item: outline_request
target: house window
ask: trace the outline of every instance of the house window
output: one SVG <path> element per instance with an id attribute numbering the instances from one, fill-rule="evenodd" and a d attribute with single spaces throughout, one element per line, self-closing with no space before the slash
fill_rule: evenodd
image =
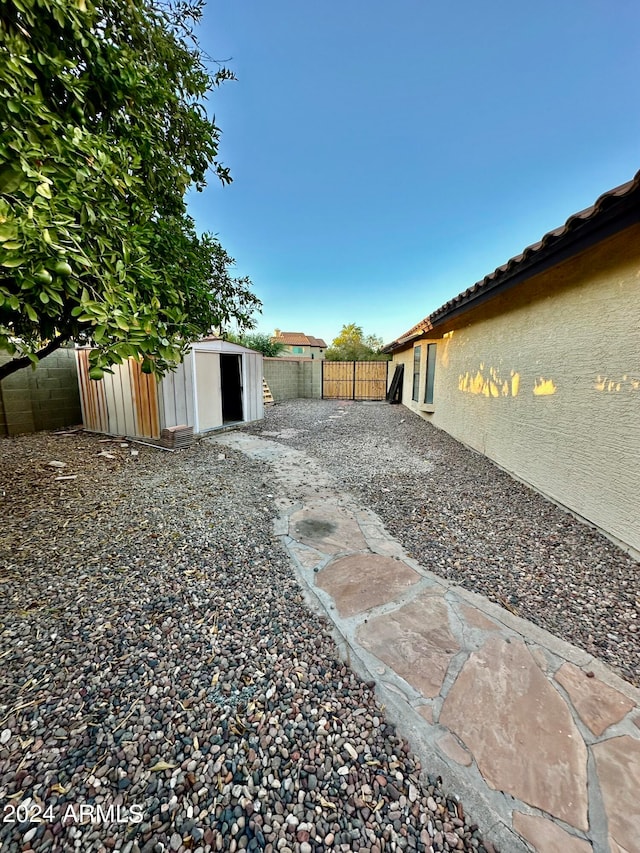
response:
<path id="1" fill-rule="evenodd" d="M 413 387 L 412 400 L 418 403 L 419 397 L 420 371 L 421 357 L 421 346 L 416 346 L 414 349 L 413 376 Z"/>
<path id="2" fill-rule="evenodd" d="M 426 376 L 425 395 L 424 400 L 425 404 L 433 404 L 434 396 L 434 383 L 436 360 L 436 344 L 427 344 L 427 359 Z"/>
<path id="3" fill-rule="evenodd" d="M 293 353 L 296 354 L 302 354 L 303 352 L 303 347 L 301 346 L 293 346 Z"/>

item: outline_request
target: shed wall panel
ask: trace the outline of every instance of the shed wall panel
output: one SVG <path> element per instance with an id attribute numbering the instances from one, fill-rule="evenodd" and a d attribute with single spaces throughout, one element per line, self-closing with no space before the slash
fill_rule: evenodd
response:
<path id="1" fill-rule="evenodd" d="M 90 430 L 105 433 L 109 431 L 109 424 L 107 407 L 104 388 L 102 381 L 94 381 L 89 378 L 89 349 L 76 350 L 81 407 L 84 427 Z"/>
<path id="2" fill-rule="evenodd" d="M 176 402 L 175 398 L 176 392 L 176 371 L 172 371 L 163 378 L 158 387 L 159 407 L 160 427 L 163 428 L 177 425 L 174 421 L 176 409 Z"/>
<path id="3" fill-rule="evenodd" d="M 177 423 L 184 423 L 190 426 L 194 426 L 196 421 L 195 402 L 194 372 L 193 363 L 193 354 L 191 351 L 185 358 L 182 364 L 185 405 L 186 411 L 185 416 L 185 420 Z"/>
<path id="4" fill-rule="evenodd" d="M 141 368 L 141 364 L 137 361 L 129 359 L 127 363 L 131 385 L 133 392 L 131 397 L 133 401 L 135 418 L 137 423 L 137 434 L 147 438 L 152 438 L 156 439 L 160 437 L 158 408 L 157 379 L 155 375 L 144 373 Z"/>
<path id="5" fill-rule="evenodd" d="M 129 435 L 145 435 L 139 431 L 139 425 L 136 418 L 133 396 L 133 392 L 129 361 L 115 366 L 113 375 L 106 374 L 103 380 L 106 394 L 109 413 L 109 431 L 114 434 Z"/>
<path id="6" fill-rule="evenodd" d="M 160 420 L 161 428 L 183 425 L 194 426 L 194 413 L 192 367 L 192 355 L 189 351 L 182 363 L 173 371 L 169 372 L 158 385 Z"/>

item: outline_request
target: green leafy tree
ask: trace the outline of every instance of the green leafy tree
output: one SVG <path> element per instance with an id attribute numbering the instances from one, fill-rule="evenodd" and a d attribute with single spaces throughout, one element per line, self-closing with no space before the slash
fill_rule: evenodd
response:
<path id="1" fill-rule="evenodd" d="M 344 324 L 339 334 L 332 342 L 331 346 L 326 350 L 325 359 L 332 361 L 355 361 L 388 360 L 389 356 L 379 352 L 384 343 L 382 339 L 374 335 L 364 335 L 361 327 L 355 324 Z"/>
<path id="2" fill-rule="evenodd" d="M 224 335 L 225 339 L 249 348 L 261 353 L 266 357 L 277 357 L 284 349 L 284 344 L 274 341 L 269 334 L 257 333 L 246 333 L 240 334 L 228 333 Z"/>
<path id="3" fill-rule="evenodd" d="M 242 329 L 252 327 L 252 313 L 261 306 L 247 279 L 232 277 L 233 260 L 212 235 L 199 236 L 186 212 L 185 195 L 190 187 L 202 191 L 209 168 L 226 184 L 232 179 L 218 159 L 219 129 L 206 115 L 206 94 L 233 75 L 224 67 L 211 74 L 192 32 L 203 11 L 200 0 L 164 5 L 158 0 L 3 0 L 0 22 L 0 348 L 14 357 L 0 368 L 0 378 L 40 359 L 70 339 L 93 344 L 91 377 L 100 378 L 107 367 L 132 355 L 142 359 L 144 370 L 161 374 L 181 359 L 190 341 L 231 319 Z"/>

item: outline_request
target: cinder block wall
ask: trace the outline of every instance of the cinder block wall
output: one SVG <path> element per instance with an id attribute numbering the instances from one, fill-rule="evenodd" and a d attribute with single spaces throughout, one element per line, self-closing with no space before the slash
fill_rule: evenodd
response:
<path id="1" fill-rule="evenodd" d="M 300 383 L 300 391 L 299 396 L 302 398 L 313 398 L 320 399 L 322 395 L 321 380 L 321 376 L 322 366 L 321 361 L 311 360 L 301 362 Z"/>
<path id="2" fill-rule="evenodd" d="M 0 435 L 14 435 L 42 430 L 55 429 L 82 423 L 75 354 L 73 349 L 61 349 L 44 358 L 33 371 L 32 367 L 23 368 L 0 382 Z M 0 364 L 9 360 L 9 356 L 0 356 Z"/>
<path id="3" fill-rule="evenodd" d="M 263 358 L 263 364 L 264 376 L 276 402 L 285 400 L 303 398 L 321 398 L 321 361 L 309 359 Z"/>

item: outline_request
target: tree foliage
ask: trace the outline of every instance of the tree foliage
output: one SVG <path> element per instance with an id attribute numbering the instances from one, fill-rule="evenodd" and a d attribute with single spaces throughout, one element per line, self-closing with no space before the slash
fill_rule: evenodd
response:
<path id="1" fill-rule="evenodd" d="M 325 359 L 332 361 L 356 361 L 387 360 L 391 357 L 380 352 L 383 342 L 381 338 L 371 334 L 365 336 L 362 328 L 354 323 L 343 325 L 339 334 L 332 342 L 331 346 L 326 350 Z"/>
<path id="2" fill-rule="evenodd" d="M 192 32 L 202 12 L 200 0 L 163 6 L 156 0 L 3 0 L 0 24 L 0 348 L 14 355 L 0 376 L 37 360 L 68 339 L 93 343 L 91 376 L 99 379 L 103 369 L 132 355 L 143 359 L 143 369 L 162 373 L 181 358 L 188 344 L 212 327 L 233 320 L 241 328 L 252 327 L 251 316 L 260 304 L 247 279 L 232 277 L 232 260 L 212 235 L 199 236 L 186 212 L 185 194 L 189 188 L 203 189 L 209 167 L 226 184 L 232 179 L 218 159 L 219 130 L 205 110 L 207 92 L 234 75 L 222 67 L 211 75 Z"/>
<path id="3" fill-rule="evenodd" d="M 261 353 L 266 357 L 277 357 L 284 349 L 284 344 L 280 342 L 274 341 L 270 335 L 256 332 L 257 333 L 244 333 L 240 334 L 228 333 L 224 336 L 227 340 L 249 348 Z"/>

